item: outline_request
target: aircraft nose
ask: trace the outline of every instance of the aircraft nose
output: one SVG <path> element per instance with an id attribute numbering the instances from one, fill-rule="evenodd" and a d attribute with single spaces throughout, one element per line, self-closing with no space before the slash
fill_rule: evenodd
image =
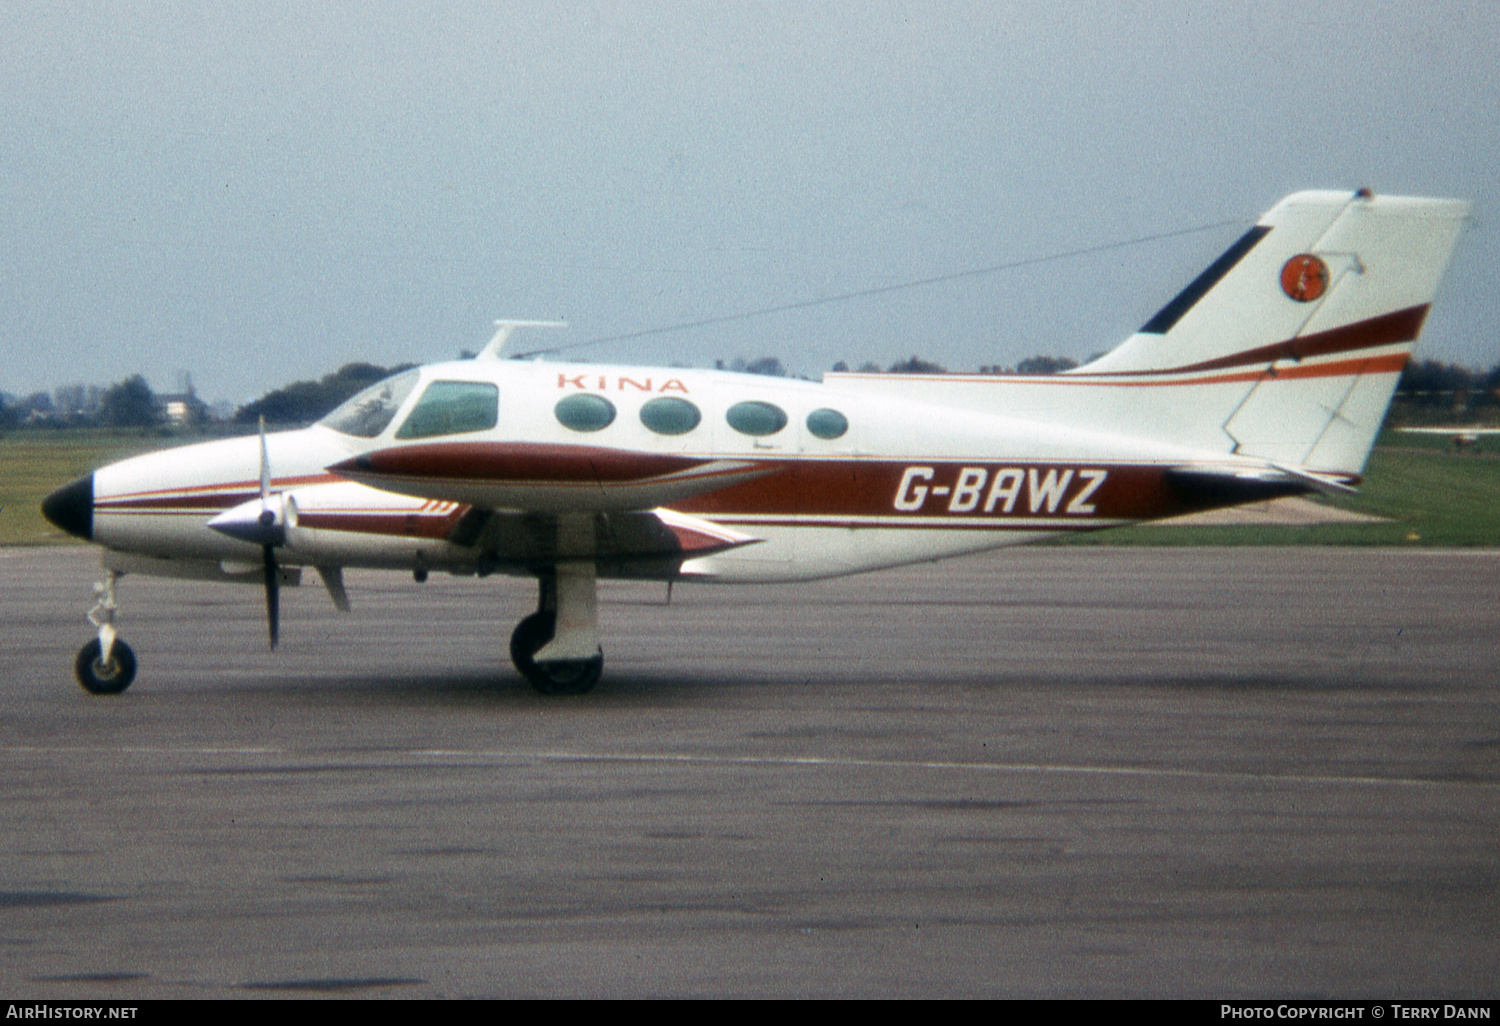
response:
<path id="1" fill-rule="evenodd" d="M 94 479 L 92 473 L 55 491 L 46 497 L 41 506 L 42 513 L 51 523 L 70 534 L 86 540 L 92 540 L 94 495 Z"/>

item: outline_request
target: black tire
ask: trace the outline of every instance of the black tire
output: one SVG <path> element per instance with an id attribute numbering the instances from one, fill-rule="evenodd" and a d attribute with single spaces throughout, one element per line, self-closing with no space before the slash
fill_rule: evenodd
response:
<path id="1" fill-rule="evenodd" d="M 126 690 L 134 680 L 137 670 L 137 661 L 133 650 L 121 640 L 116 639 L 112 647 L 109 664 L 102 662 L 102 646 L 97 637 L 85 645 L 79 652 L 75 661 L 75 674 L 80 685 L 91 694 L 102 695 L 118 694 Z"/>
<path id="2" fill-rule="evenodd" d="M 523 619 L 513 631 L 510 642 L 511 658 L 517 670 L 539 692 L 546 695 L 576 695 L 586 693 L 596 685 L 602 673 L 602 655 L 582 660 L 556 660 L 537 663 L 533 655 L 553 638 L 555 627 L 555 614 L 551 612 L 537 612 Z"/>

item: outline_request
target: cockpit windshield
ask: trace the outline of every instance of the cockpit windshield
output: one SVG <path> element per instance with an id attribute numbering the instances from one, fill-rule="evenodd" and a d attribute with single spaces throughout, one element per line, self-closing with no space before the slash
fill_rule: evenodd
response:
<path id="1" fill-rule="evenodd" d="M 319 421 L 322 425 L 340 433 L 362 438 L 374 438 L 385 429 L 417 382 L 420 374 L 417 370 L 409 370 L 386 379 L 355 395 Z"/>
<path id="2" fill-rule="evenodd" d="M 446 381 L 432 381 L 395 434 L 396 439 L 415 439 L 488 430 L 496 425 L 498 417 L 498 387 L 490 382 Z"/>

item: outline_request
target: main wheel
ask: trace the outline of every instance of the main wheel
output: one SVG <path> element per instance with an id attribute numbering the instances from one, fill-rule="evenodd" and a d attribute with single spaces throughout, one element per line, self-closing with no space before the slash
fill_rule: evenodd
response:
<path id="1" fill-rule="evenodd" d="M 582 694 L 593 688 L 600 678 L 602 671 L 602 655 L 580 660 L 551 660 L 539 663 L 533 658 L 536 653 L 553 638 L 555 627 L 555 614 L 551 612 L 537 612 L 523 619 L 512 633 L 510 644 L 511 658 L 516 668 L 538 692 L 548 695 L 571 695 Z"/>
<path id="2" fill-rule="evenodd" d="M 134 680 L 137 670 L 137 661 L 133 650 L 121 640 L 116 639 L 112 647 L 110 658 L 107 664 L 102 658 L 102 645 L 96 637 L 80 650 L 75 661 L 75 674 L 82 687 L 92 694 L 117 694 L 125 691 Z"/>

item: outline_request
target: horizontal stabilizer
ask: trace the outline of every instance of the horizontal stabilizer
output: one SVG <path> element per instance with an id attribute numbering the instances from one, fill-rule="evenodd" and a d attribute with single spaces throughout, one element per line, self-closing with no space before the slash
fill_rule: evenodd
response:
<path id="1" fill-rule="evenodd" d="M 1277 470 L 1307 484 L 1311 490 L 1330 495 L 1348 495 L 1357 494 L 1358 490 L 1355 484 L 1359 479 L 1351 475 L 1325 473 L 1279 464 L 1273 464 Z"/>
<path id="2" fill-rule="evenodd" d="M 1308 473 L 1269 466 L 1254 468 L 1195 465 L 1170 468 L 1166 474 L 1166 482 L 1186 511 L 1196 512 L 1265 501 L 1323 490 L 1325 483 Z"/>

